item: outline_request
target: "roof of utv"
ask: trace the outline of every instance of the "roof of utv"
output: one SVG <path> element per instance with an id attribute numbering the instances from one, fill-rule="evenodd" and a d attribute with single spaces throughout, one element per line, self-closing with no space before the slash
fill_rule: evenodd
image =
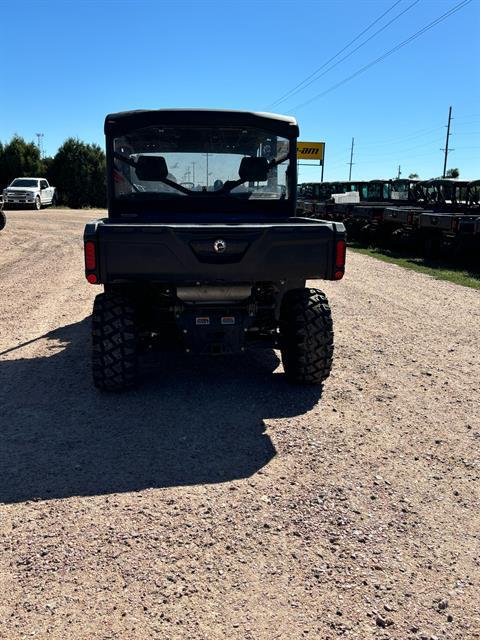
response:
<path id="1" fill-rule="evenodd" d="M 107 115 L 105 122 L 105 134 L 118 135 L 138 128 L 161 124 L 165 125 L 220 126 L 253 126 L 266 129 L 289 138 L 297 137 L 299 133 L 297 122 L 294 117 L 268 113 L 231 110 L 196 109 L 162 109 L 158 110 L 139 110 L 116 113 Z"/>

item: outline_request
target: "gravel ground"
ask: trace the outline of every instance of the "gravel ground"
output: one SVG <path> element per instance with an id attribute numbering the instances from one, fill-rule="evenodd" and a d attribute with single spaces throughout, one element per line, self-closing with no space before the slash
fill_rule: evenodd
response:
<path id="1" fill-rule="evenodd" d="M 314 638 L 466 640 L 480 637 L 479 585 L 480 305 L 478 292 L 355 254 L 348 255 L 348 274 L 341 283 L 316 283 L 328 293 L 333 308 L 336 345 L 334 370 L 321 395 L 318 389 L 289 387 L 276 354 L 267 352 L 235 359 L 166 357 L 145 363 L 141 387 L 125 394 L 103 395 L 92 388 L 89 367 L 89 315 L 97 288 L 84 281 L 81 237 L 84 223 L 97 212 L 49 210 L 38 212 L 7 212 L 8 222 L 0 237 L 1 326 L 0 331 L 0 639 L 227 639 L 258 640 Z"/>

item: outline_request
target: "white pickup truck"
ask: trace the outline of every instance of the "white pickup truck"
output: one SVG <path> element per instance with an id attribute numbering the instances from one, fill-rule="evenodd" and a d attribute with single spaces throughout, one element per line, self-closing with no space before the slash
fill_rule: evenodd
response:
<path id="1" fill-rule="evenodd" d="M 55 187 L 51 187 L 46 179 L 40 178 L 23 177 L 14 179 L 8 187 L 3 192 L 5 209 L 13 205 L 27 205 L 39 211 L 43 206 L 54 205 L 56 201 Z"/>

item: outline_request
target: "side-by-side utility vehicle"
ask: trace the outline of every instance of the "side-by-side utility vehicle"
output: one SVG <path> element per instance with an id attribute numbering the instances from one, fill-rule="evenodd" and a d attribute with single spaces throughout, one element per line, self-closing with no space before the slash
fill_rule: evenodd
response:
<path id="1" fill-rule="evenodd" d="M 190 354 L 235 354 L 257 346 L 280 349 L 286 376 L 296 383 L 321 384 L 330 374 L 333 350 L 332 320 L 327 298 L 320 289 L 306 287 L 306 279 L 341 280 L 345 271 L 345 230 L 343 224 L 296 217 L 296 144 L 299 131 L 295 118 L 263 113 L 211 110 L 160 110 L 128 112 L 108 115 L 105 122 L 108 195 L 108 218 L 96 220 L 86 225 L 84 237 L 86 278 L 91 283 L 105 288 L 95 299 L 92 322 L 94 384 L 102 390 L 119 390 L 135 384 L 140 352 L 154 344 L 176 347 Z"/>

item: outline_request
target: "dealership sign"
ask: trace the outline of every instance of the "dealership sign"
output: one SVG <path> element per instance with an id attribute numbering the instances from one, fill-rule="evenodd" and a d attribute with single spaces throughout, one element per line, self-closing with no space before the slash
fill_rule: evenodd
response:
<path id="1" fill-rule="evenodd" d="M 325 142 L 305 142 L 297 141 L 297 159 L 314 160 L 318 160 L 322 165 L 324 160 Z"/>

